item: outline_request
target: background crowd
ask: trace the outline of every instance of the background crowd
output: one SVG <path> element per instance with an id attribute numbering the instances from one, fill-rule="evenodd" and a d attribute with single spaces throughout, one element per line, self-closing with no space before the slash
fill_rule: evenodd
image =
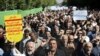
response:
<path id="1" fill-rule="evenodd" d="M 98 10 L 88 10 L 88 13 L 87 20 L 78 20 L 74 21 L 73 18 L 73 12 L 72 8 L 69 7 L 68 9 L 64 10 L 59 10 L 55 11 L 49 10 L 41 12 L 36 14 L 32 14 L 28 15 L 23 18 L 23 29 L 24 35 L 23 33 L 23 38 L 20 42 L 16 44 L 8 41 L 6 40 L 5 33 L 6 33 L 4 27 L 0 26 L 0 53 L 3 53 L 3 56 L 35 56 L 100 56 L 100 11 Z"/>

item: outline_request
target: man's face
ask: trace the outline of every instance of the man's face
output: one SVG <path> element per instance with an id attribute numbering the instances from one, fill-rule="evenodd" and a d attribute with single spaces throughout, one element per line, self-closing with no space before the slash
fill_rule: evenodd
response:
<path id="1" fill-rule="evenodd" d="M 51 51 L 55 51 L 57 48 L 57 42 L 55 40 L 51 40 L 53 41 L 50 41 L 50 49 Z"/>
<path id="2" fill-rule="evenodd" d="M 32 39 L 33 40 L 37 39 L 36 38 L 36 35 L 32 32 L 30 35 L 30 36 Z"/>
<path id="3" fill-rule="evenodd" d="M 83 32 L 82 34 L 82 31 L 79 31 L 78 34 L 78 36 L 82 36 Z"/>
<path id="4" fill-rule="evenodd" d="M 63 43 L 67 43 L 68 41 L 68 35 L 67 37 L 66 35 L 62 37 L 62 41 Z"/>
<path id="5" fill-rule="evenodd" d="M 74 42 L 74 38 L 71 34 L 69 37 L 69 42 Z"/>
<path id="6" fill-rule="evenodd" d="M 0 29 L 0 37 L 3 37 L 4 30 L 1 28 Z"/>
<path id="7" fill-rule="evenodd" d="M 92 50 L 92 45 L 91 44 L 87 44 L 85 47 L 85 51 L 87 52 L 91 52 Z"/>
<path id="8" fill-rule="evenodd" d="M 100 44 L 100 37 L 98 36 L 97 36 L 94 41 L 97 46 Z"/>
<path id="9" fill-rule="evenodd" d="M 46 32 L 47 37 L 51 37 L 51 36 L 50 32 Z"/>
<path id="10" fill-rule="evenodd" d="M 59 35 L 59 27 L 55 26 L 55 29 L 54 29 L 57 35 L 58 33 Z"/>
<path id="11" fill-rule="evenodd" d="M 58 34 L 63 35 L 64 34 L 64 30 L 60 30 L 60 33 Z"/>
<path id="12" fill-rule="evenodd" d="M 67 23 L 68 27 L 71 27 L 72 25 L 71 21 L 70 23 Z"/>
<path id="13" fill-rule="evenodd" d="M 27 42 L 26 48 L 28 52 L 33 52 L 35 49 L 35 47 L 33 42 L 29 42 L 28 44 Z"/>
<path id="14" fill-rule="evenodd" d="M 25 36 L 28 37 L 29 35 L 29 33 L 25 33 Z"/>

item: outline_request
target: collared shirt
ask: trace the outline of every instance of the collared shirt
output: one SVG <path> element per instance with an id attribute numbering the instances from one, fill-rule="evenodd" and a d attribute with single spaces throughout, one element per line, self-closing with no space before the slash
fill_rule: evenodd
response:
<path id="1" fill-rule="evenodd" d="M 19 50 L 22 52 L 20 53 L 24 53 L 25 49 L 26 42 L 32 38 L 29 36 L 27 38 L 23 39 L 20 43 Z"/>
<path id="2" fill-rule="evenodd" d="M 35 49 L 36 49 L 40 46 L 42 41 L 38 38 L 35 43 Z"/>
<path id="3" fill-rule="evenodd" d="M 23 43 L 24 48 L 26 43 L 26 42 L 32 38 L 29 36 L 22 41 Z"/>

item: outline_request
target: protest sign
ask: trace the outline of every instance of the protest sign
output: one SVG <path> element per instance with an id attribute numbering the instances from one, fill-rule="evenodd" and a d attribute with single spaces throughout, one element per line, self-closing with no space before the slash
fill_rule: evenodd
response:
<path id="1" fill-rule="evenodd" d="M 18 42 L 23 38 L 22 25 L 22 19 L 21 15 L 7 15 L 9 16 L 5 16 L 5 20 L 6 34 L 6 39 L 11 42 L 17 43 Z"/>
<path id="2" fill-rule="evenodd" d="M 74 11 L 73 12 L 73 20 L 87 20 L 87 10 L 76 10 Z"/>

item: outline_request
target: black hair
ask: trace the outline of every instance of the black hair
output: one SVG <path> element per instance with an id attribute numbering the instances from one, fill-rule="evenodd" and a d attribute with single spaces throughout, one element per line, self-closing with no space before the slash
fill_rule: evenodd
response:
<path id="1" fill-rule="evenodd" d="M 25 28 L 24 33 L 29 33 L 30 32 L 27 28 L 26 30 Z"/>
<path id="2" fill-rule="evenodd" d="M 59 50 L 61 47 L 61 45 L 60 40 L 53 37 L 53 38 L 50 39 L 48 43 L 50 44 L 51 41 L 56 41 L 57 47 Z"/>
<path id="3" fill-rule="evenodd" d="M 54 40 L 54 41 L 58 42 L 57 41 L 55 38 L 51 38 L 49 41 L 49 43 Z"/>
<path id="4" fill-rule="evenodd" d="M 34 33 L 35 37 L 38 38 L 38 33 L 34 31 L 33 31 L 28 35 L 32 35 L 30 34 Z"/>
<path id="5" fill-rule="evenodd" d="M 7 32 L 5 32 L 5 27 L 2 25 L 0 25 L 0 28 L 4 30 L 3 33 L 3 34 Z"/>
<path id="6" fill-rule="evenodd" d="M 25 45 L 26 48 L 27 43 L 32 42 L 34 41 L 28 40 Z"/>
<path id="7" fill-rule="evenodd" d="M 1 25 L 0 24 L 0 28 L 4 29 L 5 28 Z"/>

